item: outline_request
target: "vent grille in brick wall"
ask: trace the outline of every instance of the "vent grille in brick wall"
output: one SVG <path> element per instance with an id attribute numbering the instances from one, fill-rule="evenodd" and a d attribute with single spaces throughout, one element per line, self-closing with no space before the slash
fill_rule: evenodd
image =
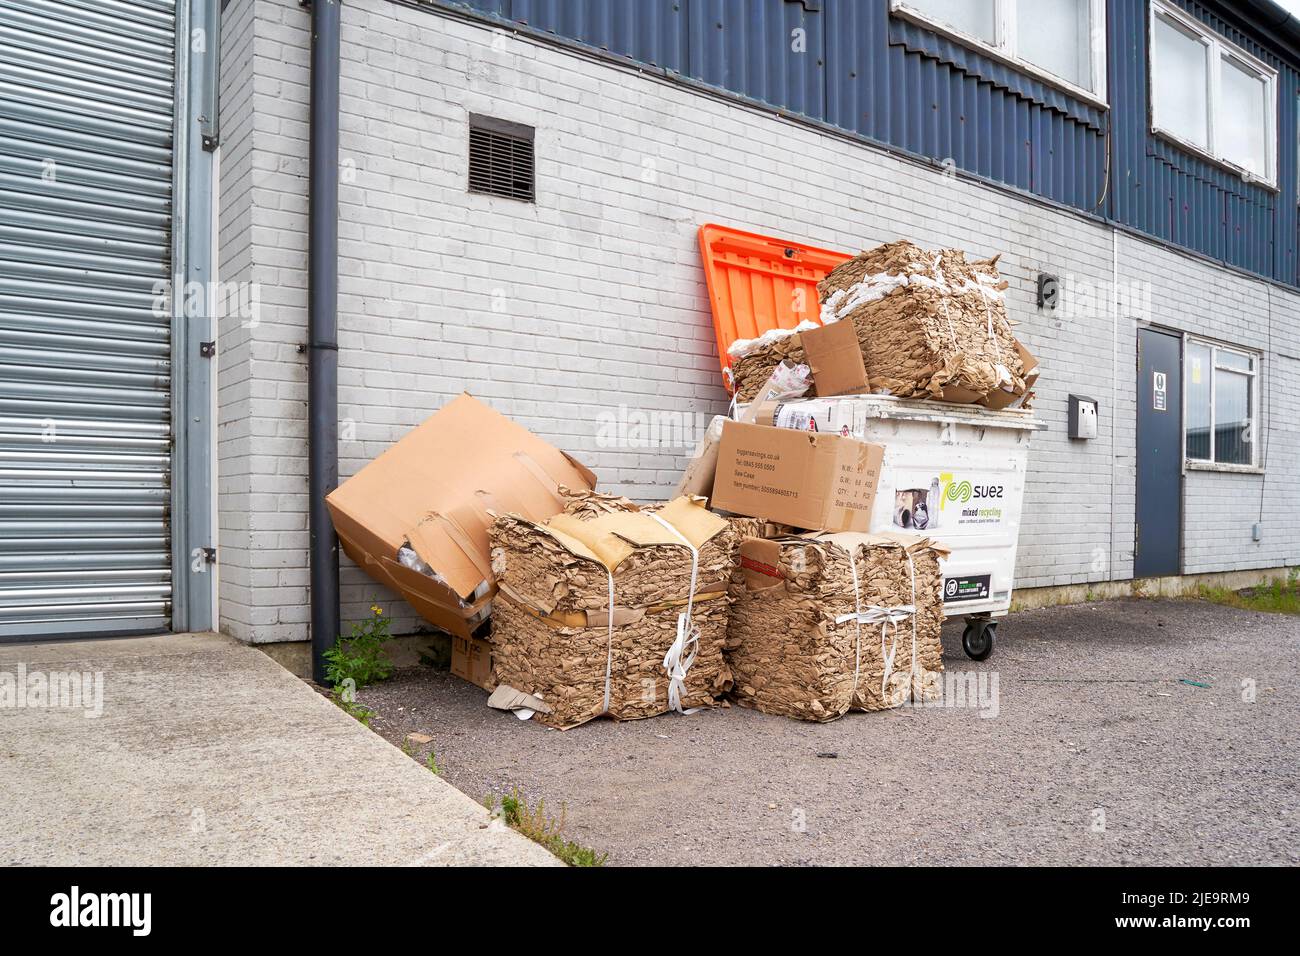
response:
<path id="1" fill-rule="evenodd" d="M 493 195 L 530 202 L 534 200 L 534 129 L 529 126 L 471 113 L 469 137 L 469 192 Z"/>

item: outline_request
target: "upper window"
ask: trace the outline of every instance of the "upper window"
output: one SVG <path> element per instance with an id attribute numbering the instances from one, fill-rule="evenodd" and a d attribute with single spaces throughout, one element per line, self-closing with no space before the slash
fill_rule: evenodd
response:
<path id="1" fill-rule="evenodd" d="M 891 0 L 893 10 L 961 40 L 1095 102 L 1105 103 L 1105 0 Z"/>
<path id="2" fill-rule="evenodd" d="M 1255 436 L 1257 432 L 1257 387 L 1258 358 L 1256 354 L 1190 338 L 1185 346 L 1186 380 L 1186 456 L 1189 461 L 1242 466 L 1255 466 Z"/>
<path id="3" fill-rule="evenodd" d="M 1275 131 L 1277 72 L 1167 3 L 1153 0 L 1151 19 L 1150 83 L 1152 129 L 1269 185 L 1276 185 Z"/>

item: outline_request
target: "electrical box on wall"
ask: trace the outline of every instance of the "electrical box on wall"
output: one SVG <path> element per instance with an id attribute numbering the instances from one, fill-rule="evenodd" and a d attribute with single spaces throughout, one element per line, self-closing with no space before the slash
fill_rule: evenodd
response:
<path id="1" fill-rule="evenodd" d="M 1060 294 L 1060 286 L 1059 279 L 1055 276 L 1043 273 L 1038 276 L 1037 289 L 1037 303 L 1039 308 L 1054 312 L 1059 304 Z"/>
<path id="2" fill-rule="evenodd" d="M 1074 395 L 1069 395 L 1068 416 L 1068 437 L 1072 439 L 1096 439 L 1098 432 L 1098 403 L 1095 399 Z"/>

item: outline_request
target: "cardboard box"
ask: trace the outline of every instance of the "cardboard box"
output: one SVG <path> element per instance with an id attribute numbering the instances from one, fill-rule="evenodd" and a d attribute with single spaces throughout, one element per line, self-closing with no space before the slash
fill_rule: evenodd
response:
<path id="1" fill-rule="evenodd" d="M 762 425 L 729 422 L 724 426 L 711 505 L 736 514 L 762 518 L 800 528 L 830 531 L 868 531 L 883 460 L 884 446 L 826 434 L 801 432 Z"/>
<path id="2" fill-rule="evenodd" d="M 717 466 L 719 446 L 723 424 L 729 420 L 726 416 L 715 416 L 712 420 L 677 486 L 675 497 L 711 497 Z M 750 423 L 757 422 L 770 423 L 772 412 L 779 396 L 787 396 L 787 400 L 801 395 L 808 390 L 806 386 L 795 392 L 783 389 L 777 382 L 786 377 L 779 368 L 770 376 L 753 401 L 739 413 L 736 420 Z"/>
<path id="3" fill-rule="evenodd" d="M 868 378 L 856 330 L 851 321 L 840 321 L 801 333 L 800 339 L 805 352 L 807 363 L 811 369 L 815 392 L 820 397 L 869 393 Z"/>
<path id="4" fill-rule="evenodd" d="M 781 567 L 782 542 L 778 540 L 753 537 L 746 537 L 741 544 L 738 561 L 746 589 L 752 592 L 779 586 L 784 583 L 785 577 Z"/>
<path id="5" fill-rule="evenodd" d="M 728 419 L 724 416 L 715 416 L 711 421 L 692 458 L 689 462 L 676 489 L 674 497 L 707 497 L 711 495 L 717 463 L 719 445 L 723 424 Z"/>
<path id="6" fill-rule="evenodd" d="M 344 551 L 376 581 L 394 589 L 429 623 L 454 635 L 470 638 L 495 590 L 487 531 L 493 520 L 488 511 L 514 512 L 531 520 L 543 521 L 564 509 L 557 488 L 593 489 L 596 477 L 575 460 L 465 393 L 445 406 L 331 493 L 326 500 Z M 406 542 L 437 575 L 435 578 L 398 563 L 397 552 Z"/>
<path id="7" fill-rule="evenodd" d="M 486 641 L 471 637 L 452 636 L 451 674 L 489 691 L 495 690 L 496 685 L 492 677 L 492 646 Z"/>

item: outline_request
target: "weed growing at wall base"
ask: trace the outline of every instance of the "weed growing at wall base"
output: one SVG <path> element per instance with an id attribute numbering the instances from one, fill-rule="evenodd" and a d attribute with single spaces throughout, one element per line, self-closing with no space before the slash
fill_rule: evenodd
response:
<path id="1" fill-rule="evenodd" d="M 382 607 L 371 605 L 372 616 L 359 624 L 354 624 L 351 635 L 345 639 L 340 637 L 334 647 L 325 652 L 326 677 L 330 685 L 336 688 L 351 680 L 353 690 L 377 681 L 385 680 L 392 675 L 393 666 L 386 653 L 384 646 L 391 638 L 391 619 L 384 616 Z"/>
<path id="2" fill-rule="evenodd" d="M 1202 586 L 1198 588 L 1197 594 L 1200 599 L 1232 607 L 1269 613 L 1300 615 L 1300 587 L 1293 579 L 1285 583 L 1277 581 L 1270 585 L 1238 591 L 1226 588 Z"/>
<path id="3" fill-rule="evenodd" d="M 340 708 L 368 727 L 376 712 L 357 702 L 356 690 L 371 683 L 388 679 L 393 672 L 393 664 L 388 658 L 384 646 L 391 638 L 391 619 L 384 616 L 382 607 L 371 605 L 371 618 L 353 626 L 351 635 L 347 639 L 339 638 L 334 647 L 325 652 L 326 678 L 332 688 L 331 697 Z"/>

